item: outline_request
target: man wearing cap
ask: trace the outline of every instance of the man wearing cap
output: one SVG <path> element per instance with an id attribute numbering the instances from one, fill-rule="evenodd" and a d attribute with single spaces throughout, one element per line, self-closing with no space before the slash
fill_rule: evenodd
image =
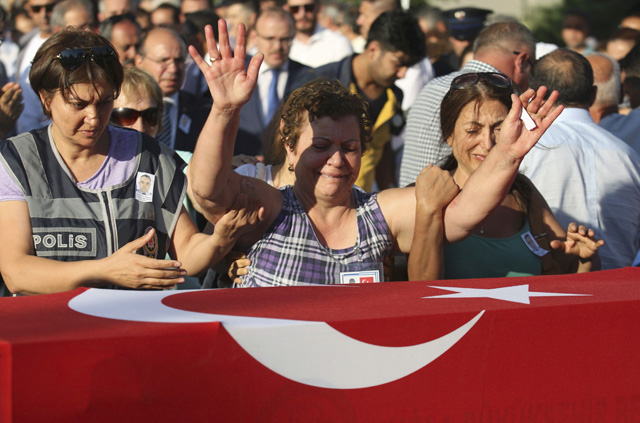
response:
<path id="1" fill-rule="evenodd" d="M 449 40 L 453 48 L 455 56 L 451 56 L 450 64 L 455 69 L 459 69 L 461 60 L 464 50 L 472 44 L 476 37 L 484 27 L 487 15 L 492 14 L 491 10 L 469 7 L 464 7 L 443 12 L 446 20 L 450 35 Z"/>
<path id="2" fill-rule="evenodd" d="M 408 115 L 404 151 L 400 172 L 400 187 L 414 182 L 419 173 L 426 165 L 437 163 L 451 153 L 451 148 L 443 141 L 440 124 L 440 104 L 450 87 L 451 81 L 460 74 L 482 72 L 500 72 L 510 77 L 517 88 L 523 92 L 529 85 L 529 77 L 535 58 L 536 43 L 532 34 L 524 25 L 513 22 L 502 22 L 490 25 L 479 34 L 474 43 L 474 59 L 469 62 L 459 71 L 433 80 L 425 86 L 418 96 Z"/>

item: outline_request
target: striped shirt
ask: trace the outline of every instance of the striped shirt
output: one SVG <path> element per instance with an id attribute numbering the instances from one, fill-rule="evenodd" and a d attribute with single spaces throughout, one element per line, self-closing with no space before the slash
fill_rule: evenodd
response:
<path id="1" fill-rule="evenodd" d="M 295 285 L 304 284 L 332 284 L 339 283 L 339 273 L 348 271 L 347 265 L 361 261 L 365 263 L 382 263 L 391 252 L 393 245 L 393 241 L 389 228 L 377 202 L 377 195 L 369 194 L 356 187 L 351 190 L 357 209 L 358 239 L 353 247 L 335 250 L 325 246 L 317 239 L 310 221 L 302 206 L 296 198 L 291 187 L 287 186 L 281 189 L 283 200 L 282 209 L 274 222 L 261 239 L 249 249 L 247 256 L 253 264 L 249 270 L 249 274 L 243 277 L 243 287 Z"/>
<path id="2" fill-rule="evenodd" d="M 451 154 L 451 149 L 442 138 L 440 115 L 440 106 L 444 97 L 449 90 L 452 80 L 461 74 L 479 72 L 499 72 L 496 68 L 484 62 L 473 60 L 465 65 L 461 70 L 435 79 L 430 82 L 422 89 L 408 114 L 403 156 L 400 171 L 400 187 L 405 186 L 414 182 L 422 169 L 429 164 L 434 164 Z"/>

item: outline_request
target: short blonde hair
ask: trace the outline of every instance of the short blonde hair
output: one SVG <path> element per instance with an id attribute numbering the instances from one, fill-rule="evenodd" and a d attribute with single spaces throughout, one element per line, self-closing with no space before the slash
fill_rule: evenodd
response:
<path id="1" fill-rule="evenodd" d="M 124 68 L 123 80 L 121 87 L 121 91 L 126 97 L 130 99 L 142 97 L 148 97 L 155 101 L 161 117 L 163 113 L 163 95 L 160 87 L 153 77 L 145 71 L 136 67 Z M 163 129 L 160 121 L 158 133 L 161 133 Z"/>

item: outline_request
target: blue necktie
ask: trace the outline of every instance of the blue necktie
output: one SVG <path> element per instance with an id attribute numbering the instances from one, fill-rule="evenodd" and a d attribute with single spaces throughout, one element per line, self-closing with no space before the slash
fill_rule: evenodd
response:
<path id="1" fill-rule="evenodd" d="M 275 112 L 278 107 L 280 101 L 278 95 L 277 86 L 280 69 L 271 69 L 272 74 L 272 78 L 269 89 L 268 96 L 268 105 L 267 112 L 265 116 L 265 126 L 269 124 Z"/>
<path id="2" fill-rule="evenodd" d="M 163 113 L 162 124 L 163 132 L 157 135 L 157 139 L 159 142 L 171 147 L 172 126 L 171 121 L 171 109 L 174 104 L 166 99 L 163 101 L 164 105 L 164 109 Z"/>

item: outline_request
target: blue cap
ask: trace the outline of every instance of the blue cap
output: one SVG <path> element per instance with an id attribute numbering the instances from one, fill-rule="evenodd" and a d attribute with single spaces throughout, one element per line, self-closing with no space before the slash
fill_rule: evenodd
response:
<path id="1" fill-rule="evenodd" d="M 470 7 L 465 7 L 448 10 L 443 13 L 446 19 L 451 36 L 461 41 L 473 39 L 484 27 L 487 15 L 488 15 L 494 12 L 491 10 Z"/>

